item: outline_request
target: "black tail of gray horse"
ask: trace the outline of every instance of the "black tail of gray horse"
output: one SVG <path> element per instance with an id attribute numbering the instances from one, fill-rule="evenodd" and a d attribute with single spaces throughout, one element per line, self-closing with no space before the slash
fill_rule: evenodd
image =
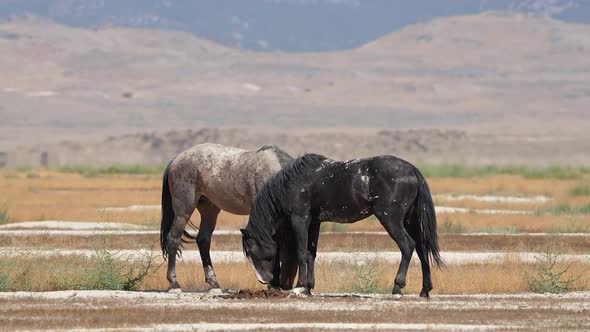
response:
<path id="1" fill-rule="evenodd" d="M 414 209 L 418 217 L 420 225 L 420 245 L 422 245 L 423 250 L 427 257 L 430 256 L 439 268 L 445 266 L 440 254 L 437 237 L 437 228 L 435 210 L 431 194 L 425 179 L 419 170 L 415 168 L 415 173 L 418 180 L 418 194 Z"/>
<path id="2" fill-rule="evenodd" d="M 175 217 L 175 215 L 172 204 L 172 197 L 169 185 L 169 170 L 171 162 L 167 166 L 164 172 L 163 177 L 161 205 L 162 216 L 160 234 L 160 242 L 163 255 L 165 259 L 168 253 L 167 242 L 167 237 L 172 227 Z M 193 240 L 196 240 L 196 238 L 184 230 L 183 235 Z M 182 243 L 178 250 L 178 255 L 180 255 L 182 250 Z M 182 239 L 180 240 L 184 243 L 190 242 Z"/>
<path id="3" fill-rule="evenodd" d="M 175 214 L 172 205 L 172 197 L 168 180 L 169 170 L 171 161 L 167 166 L 164 172 L 163 177 L 161 205 L 162 218 L 161 222 L 160 237 L 160 242 L 163 255 L 165 259 L 168 253 L 167 242 L 167 237 L 172 227 L 175 218 Z"/>

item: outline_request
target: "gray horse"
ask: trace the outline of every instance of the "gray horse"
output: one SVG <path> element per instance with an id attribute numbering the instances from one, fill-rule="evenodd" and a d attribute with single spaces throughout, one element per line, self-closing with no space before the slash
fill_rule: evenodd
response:
<path id="1" fill-rule="evenodd" d="M 215 144 L 199 144 L 181 153 L 168 164 L 163 176 L 162 205 L 162 217 L 160 235 L 160 241 L 164 258 L 168 260 L 167 278 L 170 284 L 170 291 L 180 291 L 180 286 L 176 274 L 176 255 L 180 253 L 182 235 L 195 239 L 200 252 L 206 282 L 213 288 L 220 288 L 210 258 L 211 236 L 216 226 L 217 218 L 220 210 L 239 215 L 249 215 L 251 204 L 255 196 L 269 178 L 287 165 L 292 159 L 289 155 L 275 146 L 264 146 L 256 150 L 246 150 Z M 273 287 L 280 283 L 280 288 L 291 289 L 297 269 L 296 260 L 289 261 L 288 252 L 285 247 L 280 256 L 281 276 L 276 276 Z M 201 220 L 197 238 L 191 236 L 184 230 L 195 208 L 200 212 Z"/>

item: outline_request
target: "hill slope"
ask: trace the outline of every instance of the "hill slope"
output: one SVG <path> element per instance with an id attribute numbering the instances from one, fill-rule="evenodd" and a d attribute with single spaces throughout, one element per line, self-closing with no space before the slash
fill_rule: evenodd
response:
<path id="1" fill-rule="evenodd" d="M 253 52 L 226 47 L 182 32 L 113 28 L 90 30 L 68 27 L 38 19 L 21 20 L 0 24 L 0 118 L 0 149 L 54 140 L 87 138 L 148 130 L 161 130 L 203 127 L 246 127 L 306 130 L 331 128 L 360 130 L 414 128 L 449 128 L 477 132 L 537 135 L 585 135 L 588 123 L 587 108 L 590 102 L 590 26 L 570 24 L 538 16 L 503 13 L 486 13 L 480 15 L 448 18 L 411 26 L 351 51 L 294 54 Z"/>
<path id="2" fill-rule="evenodd" d="M 28 14 L 52 19 L 62 24 L 87 28 L 111 26 L 175 30 L 184 31 L 229 45 L 257 50 L 308 51 L 321 51 L 353 48 L 411 24 L 427 21 L 434 18 L 474 14 L 494 10 L 508 10 L 538 14 L 571 22 L 590 23 L 590 2 L 583 0 L 504 0 L 484 1 L 462 0 L 373 0 L 369 1 L 347 0 L 250 0 L 246 1 L 224 0 L 202 0 L 196 1 L 170 0 L 0 0 L 0 19 Z"/>

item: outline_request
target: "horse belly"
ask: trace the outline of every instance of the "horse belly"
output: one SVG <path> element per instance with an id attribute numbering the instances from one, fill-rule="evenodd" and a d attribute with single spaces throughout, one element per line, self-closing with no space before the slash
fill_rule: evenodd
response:
<path id="1" fill-rule="evenodd" d="M 327 202 L 319 206 L 319 212 L 318 219 L 321 221 L 329 221 L 343 223 L 353 223 L 368 217 L 372 214 L 370 207 L 368 202 L 359 202 L 352 200 L 346 201 L 335 202 L 337 201 Z"/>
<path id="2" fill-rule="evenodd" d="M 199 187 L 201 194 L 205 196 L 214 204 L 222 210 L 233 214 L 242 215 L 246 215 L 250 213 L 250 209 L 254 194 L 252 186 L 249 182 L 242 178 L 236 178 L 235 175 L 226 177 L 224 181 L 220 182 L 206 181 L 202 181 Z"/>
<path id="3" fill-rule="evenodd" d="M 363 219 L 371 215 L 369 191 L 368 182 L 364 180 L 364 177 L 347 174 L 351 171 L 346 171 L 339 177 L 324 179 L 319 186 L 315 188 L 316 197 L 312 198 L 315 200 L 320 221 L 330 221 L 342 223 L 352 223 Z"/>

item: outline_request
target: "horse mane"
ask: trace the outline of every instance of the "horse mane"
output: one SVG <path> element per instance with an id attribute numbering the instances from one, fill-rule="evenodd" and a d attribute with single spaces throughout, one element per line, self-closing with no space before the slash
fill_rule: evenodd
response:
<path id="1" fill-rule="evenodd" d="M 316 154 L 306 154 L 301 157 L 293 160 L 284 168 L 268 179 L 267 181 L 255 197 L 252 206 L 249 223 L 246 227 L 252 237 L 261 242 L 272 240 L 274 226 L 283 215 L 282 206 L 289 188 L 292 183 L 311 169 L 316 170 L 327 157 Z"/>
<path id="2" fill-rule="evenodd" d="M 259 148 L 256 152 L 260 152 L 268 150 L 270 150 L 274 153 L 278 160 L 281 167 L 281 168 L 285 168 L 289 163 L 293 161 L 293 158 L 287 153 L 286 152 L 275 145 L 263 145 L 263 146 Z"/>

